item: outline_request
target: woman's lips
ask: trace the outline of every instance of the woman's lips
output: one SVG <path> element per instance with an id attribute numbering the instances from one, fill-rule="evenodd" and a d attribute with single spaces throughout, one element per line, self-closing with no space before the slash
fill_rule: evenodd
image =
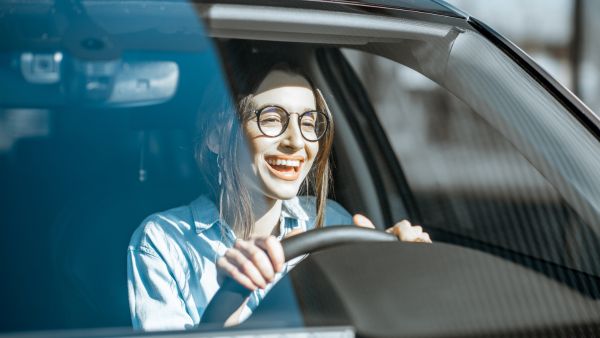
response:
<path id="1" fill-rule="evenodd" d="M 299 178 L 304 159 L 303 157 L 279 156 L 271 156 L 265 158 L 266 163 L 267 161 L 267 166 L 272 174 L 277 177 L 284 180 L 291 181 L 297 180 Z"/>

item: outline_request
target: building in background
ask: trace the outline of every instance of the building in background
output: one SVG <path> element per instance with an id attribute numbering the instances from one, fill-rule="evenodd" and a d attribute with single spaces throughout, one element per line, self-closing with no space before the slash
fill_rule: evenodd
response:
<path id="1" fill-rule="evenodd" d="M 455 190 L 491 190 L 485 184 L 498 184 L 516 192 L 526 184 L 538 199 L 548 188 L 541 179 L 532 179 L 535 175 L 525 175 L 522 181 L 500 176 L 493 180 L 482 181 L 478 188 L 473 185 L 474 179 L 490 168 L 506 167 L 524 173 L 529 172 L 525 163 L 499 135 L 465 104 L 432 81 L 413 70 L 377 56 L 347 50 L 346 54 L 365 86 L 395 151 L 404 159 L 405 171 L 413 173 L 413 188 L 427 191 L 444 187 Z M 560 82 L 582 99 L 594 112 L 600 113 L 600 40 L 595 37 L 600 31 L 600 22 L 596 19 L 600 14 L 600 0 L 485 0 L 447 0 L 452 4 L 484 22 L 520 47 Z M 432 176 L 440 177 L 441 181 L 429 186 Z M 448 167 L 441 169 L 436 159 L 441 163 L 453 163 Z M 472 161 L 465 160 L 465 154 L 477 154 L 468 156 Z M 457 161 L 447 161 L 450 157 Z"/>
<path id="2" fill-rule="evenodd" d="M 598 94 L 600 90 L 600 42 L 597 37 L 600 28 L 600 24 L 597 19 L 600 14 L 600 2 L 596 0 L 530 0 L 526 1 L 514 0 L 446 0 L 450 3 L 481 20 L 512 41 L 532 57 L 554 77 L 578 96 L 595 112 L 600 112 L 600 98 Z"/>
<path id="3" fill-rule="evenodd" d="M 579 46 L 580 50 L 579 58 L 577 59 L 578 69 L 579 87 L 577 93 L 597 114 L 600 114 L 600 41 L 598 37 L 600 30 L 600 22 L 597 20 L 600 15 L 600 1 L 594 0 L 578 0 L 581 4 L 578 13 L 578 17 L 580 17 L 581 36 L 580 40 L 581 42 Z"/>

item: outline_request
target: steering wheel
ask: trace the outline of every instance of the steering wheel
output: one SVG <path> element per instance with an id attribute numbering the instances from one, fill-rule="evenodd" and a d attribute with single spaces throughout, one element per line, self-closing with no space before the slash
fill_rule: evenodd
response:
<path id="1" fill-rule="evenodd" d="M 286 262 L 300 255 L 316 252 L 321 250 L 340 245 L 349 243 L 371 241 L 397 241 L 397 236 L 378 230 L 354 226 L 330 226 L 323 228 L 315 229 L 281 240 Z M 202 317 L 201 323 L 224 324 L 227 318 L 242 305 L 246 298 L 250 295 L 251 291 L 241 285 L 231 278 L 226 278 L 221 287 L 214 296 L 207 307 Z"/>

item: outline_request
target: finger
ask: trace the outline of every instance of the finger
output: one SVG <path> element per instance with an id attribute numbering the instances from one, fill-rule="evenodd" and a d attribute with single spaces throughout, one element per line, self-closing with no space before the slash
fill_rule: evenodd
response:
<path id="1" fill-rule="evenodd" d="M 432 239 L 431 241 L 429 234 L 425 232 L 423 232 L 419 237 L 422 241 L 423 242 L 428 243 L 432 243 Z"/>
<path id="2" fill-rule="evenodd" d="M 364 216 L 360 214 L 355 214 L 353 217 L 353 221 L 355 225 L 362 227 L 375 229 L 375 227 L 371 220 L 365 216 Z"/>
<path id="3" fill-rule="evenodd" d="M 239 271 L 237 267 L 229 262 L 226 257 L 220 257 L 217 261 L 217 267 L 224 272 L 233 279 L 246 288 L 252 291 L 257 290 L 258 286 L 254 284 L 251 280 Z"/>
<path id="4" fill-rule="evenodd" d="M 403 220 L 396 224 L 398 230 L 398 236 L 401 241 L 411 242 L 415 241 L 415 240 L 422 231 L 422 227 L 418 226 L 414 226 L 407 220 Z"/>
<path id="5" fill-rule="evenodd" d="M 432 243 L 428 233 L 424 232 L 423 233 L 422 227 L 418 226 L 414 226 L 407 232 L 403 234 L 403 239 L 404 241 L 413 242 L 417 242 Z"/>
<path id="6" fill-rule="evenodd" d="M 283 270 L 283 266 L 285 262 L 285 258 L 282 245 L 279 240 L 273 236 L 269 236 L 269 237 L 257 239 L 256 244 L 267 253 L 271 261 L 272 266 L 274 267 L 276 272 L 280 272 Z"/>
<path id="7" fill-rule="evenodd" d="M 236 241 L 235 247 L 252 262 L 262 275 L 264 279 L 270 282 L 274 279 L 274 269 L 272 265 L 271 261 L 267 255 L 267 253 L 253 243 L 244 241 Z"/>
<path id="8" fill-rule="evenodd" d="M 415 240 L 422 232 L 422 227 L 418 226 L 412 226 L 409 221 L 404 220 L 397 223 L 392 227 L 386 230 L 387 232 L 395 235 L 399 240 L 409 242 L 415 241 Z"/>
<path id="9" fill-rule="evenodd" d="M 412 242 L 421 243 L 428 243 L 428 242 L 424 237 L 420 236 L 416 237 Z"/>
<path id="10" fill-rule="evenodd" d="M 400 239 L 401 234 L 401 230 L 399 226 L 397 224 L 385 230 L 387 232 L 394 235 Z"/>
<path id="11" fill-rule="evenodd" d="M 247 277 L 256 285 L 261 288 L 265 288 L 267 283 L 266 282 L 262 275 L 252 261 L 251 261 L 237 249 L 230 249 L 226 252 L 225 257 L 231 263 L 243 274 Z"/>
<path id="12" fill-rule="evenodd" d="M 414 233 L 410 230 L 408 230 L 400 232 L 399 237 L 400 240 L 406 242 L 412 242 L 414 241 L 416 237 Z"/>
<path id="13" fill-rule="evenodd" d="M 409 230 L 412 226 L 412 224 L 407 220 L 403 220 L 395 224 L 395 228 L 397 226 L 401 231 L 405 231 Z"/>

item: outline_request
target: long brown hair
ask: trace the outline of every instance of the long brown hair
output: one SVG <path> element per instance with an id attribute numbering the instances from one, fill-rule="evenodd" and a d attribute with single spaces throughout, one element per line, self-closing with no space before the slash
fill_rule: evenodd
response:
<path id="1" fill-rule="evenodd" d="M 333 119 L 321 92 L 313 84 L 291 54 L 270 49 L 264 50 L 244 42 L 238 42 L 233 45 L 220 46 L 225 62 L 224 66 L 235 102 L 224 100 L 218 112 L 199 120 L 199 136 L 196 143 L 196 158 L 209 188 L 209 195 L 218 207 L 223 220 L 232 227 L 235 233 L 245 239 L 249 238 L 253 230 L 255 221 L 250 191 L 242 182 L 239 161 L 240 151 L 248 151 L 243 128 L 244 118 L 252 108 L 252 96 L 266 76 L 271 72 L 276 70 L 303 76 L 311 85 L 316 101 L 317 108 L 329 116 L 330 124 L 326 134 L 319 141 L 319 150 L 314 163 L 301 188 L 301 194 L 316 194 L 316 214 L 315 227 L 324 226 L 326 202 L 331 178 L 329 159 L 333 140 L 334 128 Z M 219 148 L 218 155 L 212 152 L 207 146 L 211 132 L 217 130 Z M 218 184 L 219 173 L 221 178 L 221 184 Z"/>

